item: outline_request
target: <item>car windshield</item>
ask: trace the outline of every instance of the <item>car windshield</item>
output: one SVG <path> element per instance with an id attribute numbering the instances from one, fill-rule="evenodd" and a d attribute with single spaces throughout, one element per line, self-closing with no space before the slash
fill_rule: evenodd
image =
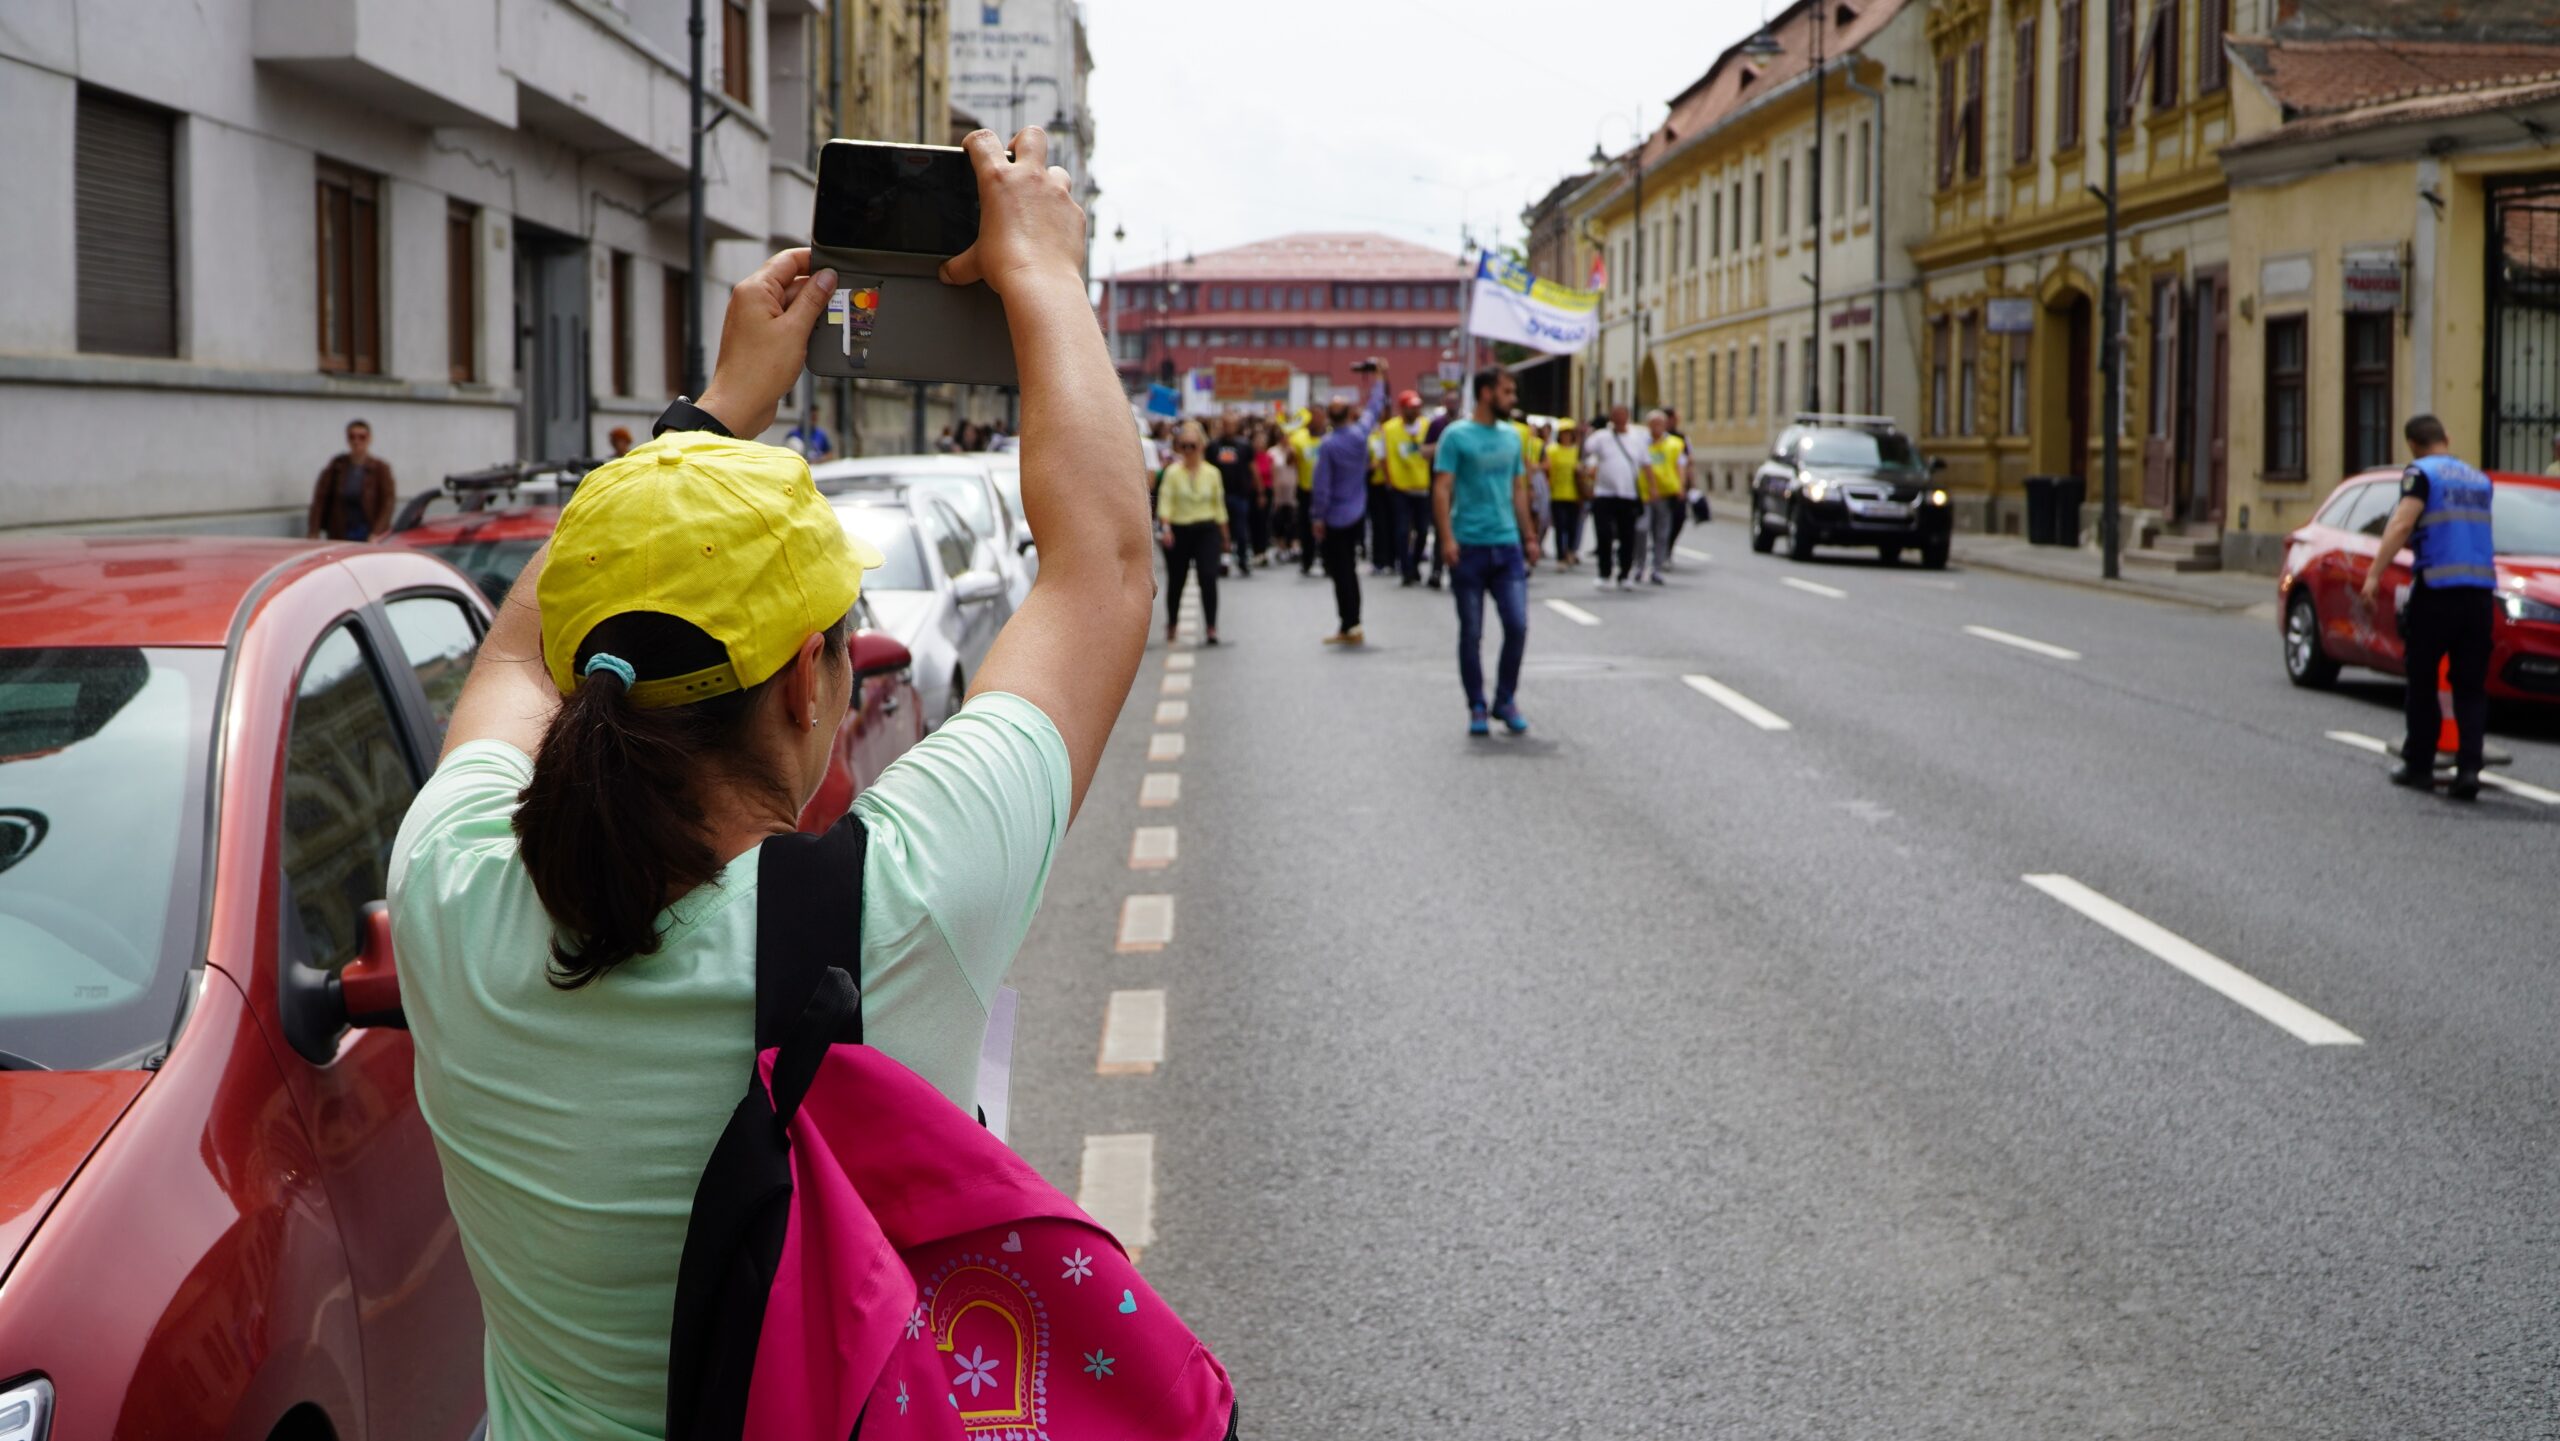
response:
<path id="1" fill-rule="evenodd" d="M 1798 461 L 1804 465 L 1872 470 L 1920 468 L 1920 462 L 1907 437 L 1895 432 L 1878 433 L 1849 429 L 1808 430 L 1799 442 Z"/>
<path id="2" fill-rule="evenodd" d="M 886 506 L 854 504 L 834 507 L 848 532 L 870 542 L 884 557 L 883 565 L 864 574 L 864 590 L 921 591 L 932 589 L 913 521 L 900 510 Z"/>
<path id="3" fill-rule="evenodd" d="M 420 547 L 447 561 L 470 577 L 494 607 L 503 603 L 507 592 L 532 556 L 543 543 L 540 539 L 470 540 L 446 545 Z"/>
<path id="4" fill-rule="evenodd" d="M 945 473 L 920 475 L 908 478 L 906 483 L 918 486 L 949 503 L 977 537 L 993 537 L 998 533 L 987 484 L 975 477 Z"/>
<path id="5" fill-rule="evenodd" d="M 2495 487 L 2492 505 L 2493 546 L 2496 553 L 2503 555 L 2560 556 L 2560 488 L 2518 484 L 2502 484 Z"/>
<path id="6" fill-rule="evenodd" d="M 0 648 L 0 958 L 0 1065 L 102 1070 L 138 1065 L 166 1045 L 198 939 L 207 758 L 223 653 L 215 649 Z"/>

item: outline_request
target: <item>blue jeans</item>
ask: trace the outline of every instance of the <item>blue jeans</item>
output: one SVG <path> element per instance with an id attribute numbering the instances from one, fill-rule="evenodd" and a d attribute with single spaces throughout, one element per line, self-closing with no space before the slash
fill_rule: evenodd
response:
<path id="1" fill-rule="evenodd" d="M 1503 629 L 1494 704 L 1496 710 L 1513 703 L 1527 637 L 1527 569 L 1521 545 L 1516 543 L 1500 545 L 1462 545 L 1450 579 L 1459 622 L 1458 654 L 1461 678 L 1471 708 L 1485 704 L 1480 651 L 1483 632 L 1483 602 L 1490 591 Z"/>

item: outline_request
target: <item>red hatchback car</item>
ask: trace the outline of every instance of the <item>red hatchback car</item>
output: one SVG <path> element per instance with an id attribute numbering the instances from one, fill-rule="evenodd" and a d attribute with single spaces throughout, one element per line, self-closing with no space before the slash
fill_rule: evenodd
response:
<path id="1" fill-rule="evenodd" d="M 2356 593 L 2376 560 L 2380 536 L 2398 499 L 2399 470 L 2374 470 L 2351 477 L 2341 484 L 2310 522 L 2290 535 L 2278 590 L 2286 672 L 2296 685 L 2326 687 L 2346 664 L 2361 665 L 2396 675 L 2404 673 L 2404 650 L 2393 605 L 2364 606 Z M 2487 693 L 2496 700 L 2560 704 L 2560 479 L 2491 472 L 2498 601 Z M 2406 550 L 2390 561 L 2383 588 L 2386 596 L 2401 595 L 2412 581 L 2411 556 Z"/>

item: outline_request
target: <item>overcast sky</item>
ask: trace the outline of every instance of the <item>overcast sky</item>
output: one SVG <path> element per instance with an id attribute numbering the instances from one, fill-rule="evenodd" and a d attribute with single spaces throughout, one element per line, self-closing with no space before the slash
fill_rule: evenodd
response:
<path id="1" fill-rule="evenodd" d="M 1093 62 L 1088 98 L 1096 123 L 1097 273 L 1155 263 L 1169 245 L 1175 258 L 1300 230 L 1376 230 L 1457 252 L 1463 215 L 1480 239 L 1520 240 L 1519 212 L 1562 176 L 1583 168 L 1596 139 L 1618 152 L 1643 124 L 1659 125 L 1668 101 L 1763 18 L 1756 0 L 1108 0 L 1084 0 Z M 1117 252 L 1109 237 L 1116 225 L 1128 232 Z"/>

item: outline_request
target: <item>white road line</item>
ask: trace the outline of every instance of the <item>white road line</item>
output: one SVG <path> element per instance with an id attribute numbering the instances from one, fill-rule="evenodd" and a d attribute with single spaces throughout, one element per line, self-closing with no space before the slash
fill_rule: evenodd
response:
<path id="1" fill-rule="evenodd" d="M 1155 1195 L 1155 1138 L 1151 1133 L 1086 1136 L 1081 1159 L 1077 1205 L 1118 1240 L 1134 1262 L 1153 1239 L 1152 1218 Z"/>
<path id="2" fill-rule="evenodd" d="M 1190 653 L 1173 653 L 1166 657 L 1165 666 L 1168 671 L 1187 671 L 1195 668 L 1197 656 Z"/>
<path id="3" fill-rule="evenodd" d="M 1150 762 L 1174 761 L 1182 759 L 1186 750 L 1186 739 L 1183 733 L 1161 731 L 1150 734 L 1147 758 Z"/>
<path id="4" fill-rule="evenodd" d="M 2143 949 L 2310 1045 L 2361 1045 L 2361 1039 L 2343 1027 L 2172 932 L 2066 875 L 2028 874 L 2023 881 Z"/>
<path id="5" fill-rule="evenodd" d="M 2545 805 L 2560 806 L 2560 792 L 2509 778 L 2484 769 L 2479 778 L 2483 784 Z M 2329 739 L 2380 755 L 2390 755 L 2388 741 L 2354 732 L 2330 731 L 2325 733 Z"/>
<path id="6" fill-rule="evenodd" d="M 1142 808 L 1161 808 L 1173 806 L 1179 802 L 1181 791 L 1181 778 L 1179 772 L 1149 772 L 1143 778 L 1138 802 Z"/>
<path id="7" fill-rule="evenodd" d="M 1096 1074 L 1109 1076 L 1152 1074 L 1165 1057 L 1165 991 L 1159 990 L 1112 991 L 1106 1010 Z"/>
<path id="8" fill-rule="evenodd" d="M 1186 694 L 1190 692 L 1194 678 L 1192 673 L 1176 671 L 1165 674 L 1161 679 L 1160 692 L 1169 695 Z"/>
<path id="9" fill-rule="evenodd" d="M 1962 627 L 1964 633 L 1986 640 L 2010 646 L 2058 660 L 2077 660 L 2083 658 L 2080 652 L 1984 626 L 1968 624 Z"/>
<path id="10" fill-rule="evenodd" d="M 1674 545 L 1673 550 L 1674 555 L 1680 558 L 1701 562 L 1713 561 L 1713 556 L 1709 553 L 1684 546 Z"/>
<path id="11" fill-rule="evenodd" d="M 1124 952 L 1160 950 L 1172 940 L 1174 927 L 1174 897 L 1168 894 L 1143 894 L 1125 897 L 1120 919 L 1116 950 Z"/>
<path id="12" fill-rule="evenodd" d="M 1170 866 L 1178 857 L 1178 834 L 1176 826 L 1140 826 L 1134 830 L 1128 865 L 1133 870 L 1163 869 Z"/>
<path id="13" fill-rule="evenodd" d="M 1798 590 L 1832 599 L 1845 599 L 1848 594 L 1845 590 L 1793 576 L 1780 577 L 1782 584 Z"/>
<path id="14" fill-rule="evenodd" d="M 1165 700 L 1158 703 L 1154 715 L 1154 723 L 1160 726 L 1181 724 L 1188 719 L 1188 703 L 1182 700 Z"/>
<path id="15" fill-rule="evenodd" d="M 1737 692 L 1702 674 L 1687 674 L 1682 677 L 1683 683 L 1764 731 L 1784 731 L 1792 728 L 1789 722 Z"/>
<path id="16" fill-rule="evenodd" d="M 1570 621 L 1583 626 L 1597 626 L 1602 623 L 1600 618 L 1584 609 L 1562 599 L 1548 598 L 1543 603 L 1550 610 Z"/>

